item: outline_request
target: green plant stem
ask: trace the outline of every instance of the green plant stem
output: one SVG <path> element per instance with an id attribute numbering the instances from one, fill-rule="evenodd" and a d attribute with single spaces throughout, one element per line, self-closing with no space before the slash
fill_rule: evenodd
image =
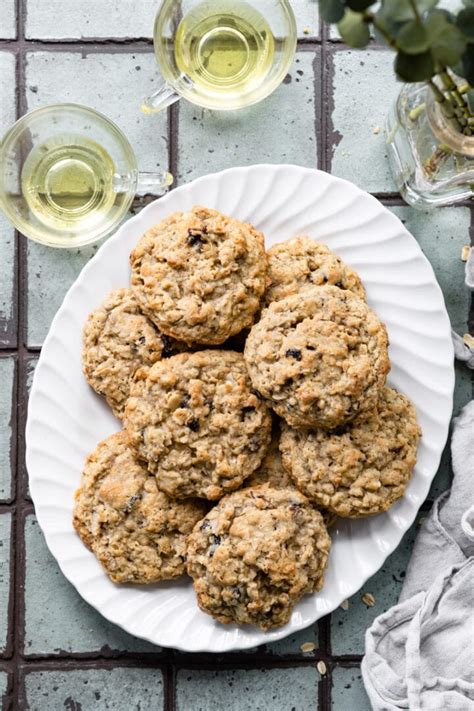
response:
<path id="1" fill-rule="evenodd" d="M 417 6 L 416 0 L 410 0 L 410 4 L 414 12 L 417 21 L 421 23 L 421 18 L 418 7 Z"/>
<path id="2" fill-rule="evenodd" d="M 447 119 L 451 121 L 455 130 L 466 135 L 471 135 L 471 130 L 469 127 L 468 120 L 472 115 L 469 105 L 464 98 L 463 93 L 458 86 L 450 74 L 448 68 L 444 66 L 439 66 L 436 72 L 444 86 L 444 91 L 439 88 L 432 77 L 427 82 L 431 89 L 434 95 L 436 100 Z M 376 15 L 368 10 L 364 10 L 363 15 L 364 20 L 367 24 L 372 23 L 374 27 L 384 39 L 388 46 L 396 50 L 398 49 L 396 39 L 390 35 L 378 21 Z M 409 0 L 417 21 L 422 23 L 422 19 L 415 0 Z M 466 85 L 468 91 L 470 88 Z"/>

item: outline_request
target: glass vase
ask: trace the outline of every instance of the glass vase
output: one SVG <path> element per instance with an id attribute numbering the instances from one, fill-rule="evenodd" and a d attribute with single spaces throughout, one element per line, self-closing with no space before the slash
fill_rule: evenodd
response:
<path id="1" fill-rule="evenodd" d="M 429 85 L 422 83 L 404 85 L 387 121 L 387 140 L 389 157 L 397 188 L 408 204 L 420 209 L 449 205 L 471 198 L 474 194 L 474 136 L 466 136 L 458 131 L 452 121 L 446 117 L 440 108 Z"/>

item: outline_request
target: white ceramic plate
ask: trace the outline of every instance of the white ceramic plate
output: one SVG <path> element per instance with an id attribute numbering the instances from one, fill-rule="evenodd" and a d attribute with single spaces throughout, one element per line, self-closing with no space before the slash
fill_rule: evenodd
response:
<path id="1" fill-rule="evenodd" d="M 179 188 L 143 209 L 102 246 L 70 289 L 50 328 L 34 377 L 26 431 L 28 472 L 36 513 L 48 545 L 64 574 L 86 600 L 108 619 L 130 633 L 160 645 L 188 651 L 221 652 L 247 648 L 274 641 L 312 624 L 358 590 L 380 567 L 412 523 L 438 467 L 451 416 L 454 376 L 450 326 L 442 295 L 432 269 L 418 245 L 399 220 L 379 202 L 350 183 L 319 171 L 293 166 L 261 165 L 209 175 Z M 141 234 L 172 211 L 188 209 L 200 203 L 251 223 L 264 232 L 268 246 L 296 234 L 308 234 L 325 242 L 359 272 L 367 289 L 369 302 L 388 326 L 392 367 L 388 382 L 408 395 L 415 402 L 423 433 L 416 470 L 405 496 L 386 514 L 360 521 L 340 521 L 333 533 L 333 543 L 324 590 L 299 602 L 287 626 L 267 633 L 249 627 L 223 626 L 198 610 L 189 579 L 148 586 L 116 586 L 107 578 L 98 562 L 76 536 L 71 523 L 73 498 L 85 457 L 103 439 L 120 427 L 102 400 L 87 385 L 81 373 L 81 328 L 87 316 L 112 289 L 129 284 L 128 256 Z"/>

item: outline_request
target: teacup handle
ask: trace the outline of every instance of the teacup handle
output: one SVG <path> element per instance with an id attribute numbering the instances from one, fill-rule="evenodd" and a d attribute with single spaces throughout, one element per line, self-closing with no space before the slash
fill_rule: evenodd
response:
<path id="1" fill-rule="evenodd" d="M 141 108 L 142 112 L 147 114 L 159 112 L 176 102 L 181 98 L 170 85 L 163 81 L 159 89 L 142 102 Z"/>
<path id="2" fill-rule="evenodd" d="M 136 196 L 153 195 L 162 195 L 170 188 L 174 180 L 172 175 L 168 172 L 164 171 L 165 172 L 139 172 L 138 176 L 136 192 Z"/>

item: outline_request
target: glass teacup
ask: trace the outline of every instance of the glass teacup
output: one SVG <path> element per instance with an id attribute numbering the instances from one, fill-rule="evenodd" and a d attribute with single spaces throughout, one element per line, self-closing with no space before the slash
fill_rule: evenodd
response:
<path id="1" fill-rule="evenodd" d="M 160 111 L 182 97 L 195 104 L 209 109 L 234 110 L 257 103 L 273 92 L 286 76 L 295 55 L 297 35 L 295 18 L 290 3 L 286 0 L 162 0 L 155 22 L 154 37 L 155 54 L 164 80 L 162 87 L 143 103 L 142 110 L 146 112 Z"/>
<path id="2" fill-rule="evenodd" d="M 129 141 L 117 126 L 103 115 L 91 109 L 75 104 L 60 104 L 35 110 L 19 119 L 6 134 L 0 144 L 0 206 L 17 229 L 29 238 L 49 246 L 68 248 L 76 247 L 97 241 L 111 233 L 123 219 L 137 193 L 160 195 L 173 183 L 169 173 L 139 173 L 135 156 Z"/>

